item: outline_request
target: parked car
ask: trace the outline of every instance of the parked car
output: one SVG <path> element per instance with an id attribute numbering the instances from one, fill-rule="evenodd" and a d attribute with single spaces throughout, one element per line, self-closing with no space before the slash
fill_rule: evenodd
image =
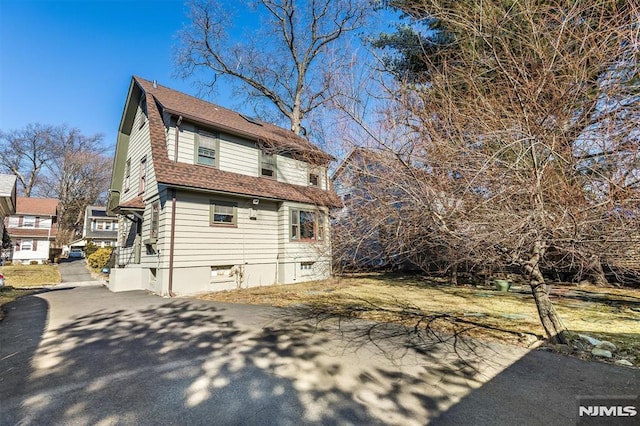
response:
<path id="1" fill-rule="evenodd" d="M 69 253 L 68 257 L 71 258 L 84 258 L 85 256 L 85 254 L 83 250 L 79 248 L 72 248 Z"/>
<path id="2" fill-rule="evenodd" d="M 0 287 L 4 286 L 4 276 L 1 272 L 0 275 Z"/>

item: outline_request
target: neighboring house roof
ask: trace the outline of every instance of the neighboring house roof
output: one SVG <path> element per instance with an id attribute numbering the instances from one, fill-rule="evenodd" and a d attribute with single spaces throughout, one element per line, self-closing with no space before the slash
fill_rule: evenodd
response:
<path id="1" fill-rule="evenodd" d="M 15 212 L 16 202 L 16 175 L 10 175 L 0 174 L 0 222 L 7 215 L 11 215 Z M 2 224 L 0 223 L 0 228 L 2 228 Z"/>
<path id="2" fill-rule="evenodd" d="M 16 183 L 16 176 L 12 175 L 0 174 L 0 197 L 11 197 L 14 191 Z"/>
<path id="3" fill-rule="evenodd" d="M 47 238 L 56 239 L 56 229 L 54 228 L 50 229 L 46 228 L 42 229 L 34 228 L 9 228 L 7 229 L 12 239 L 21 238 Z"/>
<path id="4" fill-rule="evenodd" d="M 162 118 L 164 112 L 226 132 L 256 141 L 259 145 L 287 150 L 327 163 L 331 157 L 301 137 L 289 131 L 267 123 L 256 124 L 237 113 L 193 97 L 153 83 L 135 76 L 132 81 L 146 94 L 147 109 L 151 142 L 151 152 L 157 182 L 168 186 L 201 189 L 227 193 L 331 206 L 341 206 L 339 198 L 331 191 L 325 191 L 319 188 L 288 184 L 267 178 L 248 176 L 201 165 L 176 162 L 169 160 L 166 145 L 166 128 Z M 142 202 L 133 207 L 145 206 Z"/>
<path id="5" fill-rule="evenodd" d="M 57 212 L 57 207 L 59 202 L 57 199 L 45 198 L 23 197 L 17 197 L 16 208 L 16 215 L 37 215 L 56 216 Z"/>
<path id="6" fill-rule="evenodd" d="M 332 174 L 331 179 L 334 180 L 338 179 L 342 174 L 346 172 L 349 167 L 353 167 L 359 170 L 365 170 L 368 165 L 377 165 L 389 162 L 389 155 L 384 156 L 381 152 L 366 148 L 360 147 L 354 147 L 349 153 Z"/>

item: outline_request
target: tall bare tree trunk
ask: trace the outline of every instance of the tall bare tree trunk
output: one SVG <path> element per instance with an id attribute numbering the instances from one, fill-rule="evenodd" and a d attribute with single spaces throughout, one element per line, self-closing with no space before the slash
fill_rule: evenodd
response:
<path id="1" fill-rule="evenodd" d="M 530 282 L 531 288 L 542 325 L 550 342 L 556 344 L 558 343 L 563 344 L 567 344 L 567 331 L 559 317 L 549 297 L 544 281 L 544 279 L 537 265 L 531 275 Z"/>
<path id="2" fill-rule="evenodd" d="M 556 311 L 549 297 L 542 272 L 540 271 L 539 264 L 540 260 L 544 257 L 547 245 L 542 241 L 537 240 L 534 244 L 532 252 L 529 260 L 523 264 L 525 270 L 529 277 L 531 289 L 542 325 L 549 342 L 556 344 L 567 344 L 567 331 Z"/>

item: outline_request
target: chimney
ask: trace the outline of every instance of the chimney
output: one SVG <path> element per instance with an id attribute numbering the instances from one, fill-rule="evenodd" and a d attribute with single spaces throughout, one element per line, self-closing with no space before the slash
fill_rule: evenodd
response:
<path id="1" fill-rule="evenodd" d="M 153 80 L 153 88 L 157 88 L 158 87 L 157 82 L 157 80 Z"/>

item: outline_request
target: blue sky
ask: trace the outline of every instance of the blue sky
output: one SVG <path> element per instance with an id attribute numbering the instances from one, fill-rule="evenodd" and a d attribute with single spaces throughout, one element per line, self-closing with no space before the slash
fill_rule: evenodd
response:
<path id="1" fill-rule="evenodd" d="M 0 130 L 5 131 L 21 128 L 30 123 L 59 125 L 63 124 L 79 128 L 85 135 L 104 134 L 106 144 L 115 145 L 116 136 L 131 76 L 137 75 L 150 80 L 156 79 L 161 84 L 194 95 L 199 93 L 191 82 L 172 77 L 174 70 L 172 52 L 177 43 L 176 33 L 186 22 L 186 11 L 183 0 L 0 0 Z M 232 108 L 223 95 L 213 96 L 208 100 Z"/>

